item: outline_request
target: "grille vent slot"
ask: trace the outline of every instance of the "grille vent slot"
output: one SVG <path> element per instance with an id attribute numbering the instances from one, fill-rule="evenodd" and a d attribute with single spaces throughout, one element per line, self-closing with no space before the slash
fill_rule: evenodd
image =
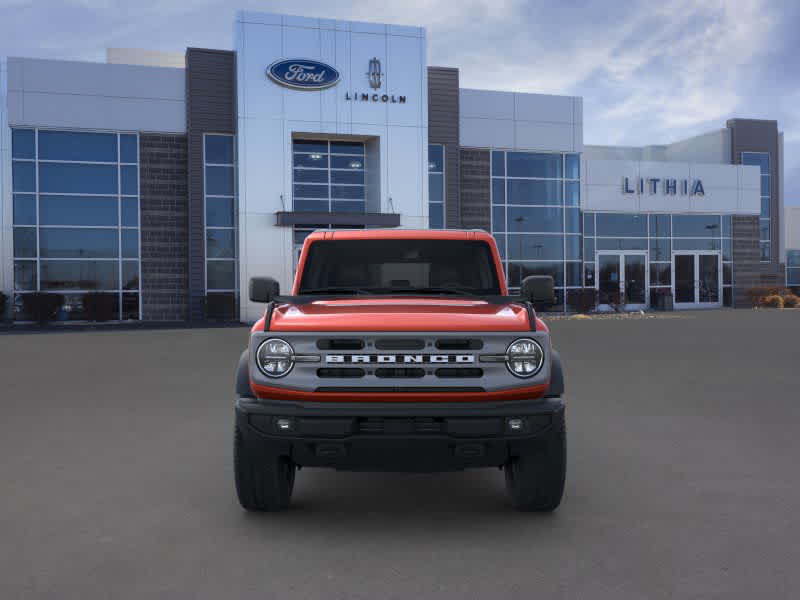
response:
<path id="1" fill-rule="evenodd" d="M 365 376 L 365 370 L 360 368 L 350 368 L 343 367 L 339 368 L 319 368 L 316 375 L 320 378 L 359 378 Z"/>
<path id="2" fill-rule="evenodd" d="M 483 340 L 472 338 L 444 338 L 436 340 L 436 348 L 442 350 L 478 350 L 483 348 Z"/>
<path id="3" fill-rule="evenodd" d="M 436 376 L 442 378 L 479 378 L 483 376 L 483 369 L 479 368 L 472 368 L 463 367 L 459 368 L 440 368 L 435 371 Z"/>
<path id="4" fill-rule="evenodd" d="M 424 377 L 426 371 L 422 368 L 409 368 L 401 367 L 387 368 L 377 368 L 375 371 L 375 376 L 379 378 L 419 378 Z"/>
<path id="5" fill-rule="evenodd" d="M 425 340 L 421 339 L 405 338 L 384 338 L 375 340 L 375 347 L 380 350 L 420 350 L 425 348 Z"/>
<path id="6" fill-rule="evenodd" d="M 372 418 L 363 418 L 358 420 L 358 432 L 362 434 L 402 434 L 421 433 L 434 434 L 444 431 L 444 421 L 442 418 L 420 417 L 412 419 L 370 417 Z"/>
<path id="7" fill-rule="evenodd" d="M 356 338 L 330 338 L 328 339 L 322 339 L 317 341 L 317 348 L 321 350 L 359 350 L 364 348 L 364 341 Z"/>

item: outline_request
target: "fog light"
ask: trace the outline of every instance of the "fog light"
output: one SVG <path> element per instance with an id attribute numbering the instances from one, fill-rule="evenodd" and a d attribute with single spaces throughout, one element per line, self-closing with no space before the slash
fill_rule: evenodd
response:
<path id="1" fill-rule="evenodd" d="M 519 418 L 510 418 L 507 422 L 508 427 L 510 431 L 516 432 L 523 431 L 525 423 L 523 419 Z"/>
<path id="2" fill-rule="evenodd" d="M 286 418 L 277 418 L 276 421 L 276 426 L 278 430 L 283 431 L 290 431 L 293 427 L 293 420 Z"/>

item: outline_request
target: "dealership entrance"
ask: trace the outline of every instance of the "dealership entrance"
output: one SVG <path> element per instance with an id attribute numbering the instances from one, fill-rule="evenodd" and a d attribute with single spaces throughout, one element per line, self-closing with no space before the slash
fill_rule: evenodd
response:
<path id="1" fill-rule="evenodd" d="M 648 266 L 647 253 L 643 251 L 620 251 L 616 252 L 598 252 L 596 268 L 597 276 L 598 306 L 599 310 L 609 310 L 616 306 L 620 306 L 625 310 L 640 310 L 647 307 L 647 274 Z"/>
<path id="2" fill-rule="evenodd" d="M 672 256 L 672 282 L 674 297 L 674 305 L 676 309 L 707 308 L 717 308 L 722 306 L 722 286 L 721 257 L 719 252 L 713 251 L 696 251 L 692 252 L 675 252 Z"/>

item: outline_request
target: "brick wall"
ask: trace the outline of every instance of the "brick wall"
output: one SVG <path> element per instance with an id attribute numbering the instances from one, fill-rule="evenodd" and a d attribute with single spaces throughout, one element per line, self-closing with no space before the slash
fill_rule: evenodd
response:
<path id="1" fill-rule="evenodd" d="M 187 181 L 187 141 L 185 135 L 149 134 L 140 134 L 140 187 L 142 298 L 142 320 L 157 321 L 183 321 L 188 319 L 188 204 Z"/>
<path id="2" fill-rule="evenodd" d="M 481 228 L 490 231 L 491 225 L 490 173 L 490 152 L 486 150 L 462 149 L 460 153 L 460 174 L 461 178 L 460 195 L 461 226 L 466 229 Z"/>

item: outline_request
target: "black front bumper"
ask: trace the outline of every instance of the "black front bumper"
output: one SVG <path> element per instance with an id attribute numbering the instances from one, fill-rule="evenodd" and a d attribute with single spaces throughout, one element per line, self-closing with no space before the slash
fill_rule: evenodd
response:
<path id="1" fill-rule="evenodd" d="M 248 450 L 265 457 L 288 456 L 296 465 L 354 470 L 433 472 L 503 465 L 512 457 L 523 453 L 534 452 L 552 437 L 564 431 L 564 403 L 561 398 L 483 403 L 367 403 L 310 403 L 237 398 L 236 403 L 236 421 Z M 510 421 L 518 420 L 522 427 L 512 429 Z"/>

